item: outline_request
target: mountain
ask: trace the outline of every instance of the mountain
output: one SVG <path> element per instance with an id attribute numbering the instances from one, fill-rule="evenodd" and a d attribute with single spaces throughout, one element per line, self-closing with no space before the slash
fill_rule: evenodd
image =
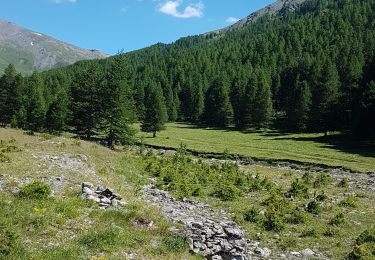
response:
<path id="1" fill-rule="evenodd" d="M 11 63 L 21 72 L 28 74 L 34 71 L 44 70 L 63 66 L 75 63 L 77 61 L 87 59 L 97 59 L 109 57 L 108 55 L 96 50 L 89 50 L 77 47 L 67 43 L 60 41 L 48 36 L 21 27 L 13 23 L 0 19 L 0 71 L 3 71 L 6 66 Z"/>
<path id="2" fill-rule="evenodd" d="M 266 15 L 269 15 L 282 14 L 289 11 L 293 11 L 297 9 L 302 3 L 306 1 L 307 0 L 277 0 L 277 1 L 255 12 L 251 13 L 251 14 L 232 25 L 219 30 L 215 31 L 215 33 L 219 33 L 228 31 L 229 30 L 238 29 L 246 25 L 251 22 L 255 21 L 260 18 Z"/>

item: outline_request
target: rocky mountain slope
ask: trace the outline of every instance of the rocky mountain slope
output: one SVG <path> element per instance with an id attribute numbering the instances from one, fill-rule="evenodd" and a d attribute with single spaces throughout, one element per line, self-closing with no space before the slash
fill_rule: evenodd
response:
<path id="1" fill-rule="evenodd" d="M 63 42 L 37 32 L 34 32 L 7 21 L 0 19 L 0 72 L 10 63 L 14 64 L 18 70 L 24 73 L 30 73 L 36 70 L 37 71 L 68 65 L 80 60 L 87 59 L 91 59 L 104 58 L 109 56 L 99 51 L 83 49 Z"/>
<path id="2" fill-rule="evenodd" d="M 306 1 L 307 0 L 277 0 L 277 1 L 257 11 L 252 13 L 246 17 L 240 20 L 236 23 L 230 26 L 216 31 L 216 33 L 218 33 L 225 32 L 229 30 L 241 28 L 242 27 L 248 23 L 256 20 L 260 18 L 265 15 L 271 15 L 288 11 L 292 11 L 296 9 L 300 4 Z"/>

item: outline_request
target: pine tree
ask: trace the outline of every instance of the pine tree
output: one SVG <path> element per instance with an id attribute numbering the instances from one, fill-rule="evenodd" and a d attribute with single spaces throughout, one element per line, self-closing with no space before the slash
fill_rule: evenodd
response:
<path id="1" fill-rule="evenodd" d="M 107 66 L 106 75 L 106 84 L 101 90 L 101 102 L 100 100 L 101 108 L 101 130 L 104 134 L 109 147 L 113 148 L 115 144 L 119 144 L 132 143 L 134 136 L 134 129 L 131 128 L 130 124 L 134 122 L 136 112 L 132 92 L 128 83 L 128 66 L 124 55 L 118 55 L 112 59 Z"/>
<path id="2" fill-rule="evenodd" d="M 208 124 L 217 126 L 224 127 L 228 126 L 232 121 L 233 117 L 233 110 L 230 102 L 229 93 L 229 84 L 228 79 L 224 76 L 218 76 L 214 81 L 208 90 L 206 100 L 205 120 Z"/>
<path id="3" fill-rule="evenodd" d="M 253 114 L 253 122 L 255 126 L 260 127 L 267 127 L 270 121 L 273 114 L 272 101 L 272 95 L 271 88 L 268 82 L 264 73 L 259 73 L 258 77 L 256 90 L 255 94 Z"/>
<path id="4" fill-rule="evenodd" d="M 85 63 L 83 69 L 76 74 L 72 83 L 71 94 L 71 104 L 70 109 L 72 112 L 70 124 L 74 127 L 77 134 L 81 136 L 84 136 L 89 139 L 94 135 L 100 121 L 102 113 L 100 105 L 101 105 L 101 96 L 100 90 L 103 86 L 104 76 L 102 71 L 97 61 Z"/>
<path id="5" fill-rule="evenodd" d="M 160 86 L 156 85 L 157 86 L 149 86 L 146 96 L 146 109 L 144 118 L 141 126 L 141 130 L 145 132 L 149 132 L 153 133 L 153 137 L 156 137 L 156 132 L 160 131 L 165 129 L 165 123 L 167 119 L 167 113 L 162 90 Z"/>
<path id="6" fill-rule="evenodd" d="M 42 130 L 45 124 L 46 108 L 45 100 L 43 94 L 43 88 L 44 90 L 43 82 L 40 76 L 34 73 L 28 81 L 28 89 L 29 101 L 27 109 L 27 129 L 33 132 Z"/>
<path id="7" fill-rule="evenodd" d="M 19 109 L 21 104 L 21 99 L 22 79 L 22 75 L 18 74 L 14 66 L 11 63 L 5 70 L 3 75 L 0 79 L 0 124 L 4 125 L 9 124 Z"/>
<path id="8" fill-rule="evenodd" d="M 66 123 L 68 111 L 68 96 L 65 89 L 61 89 L 56 95 L 47 112 L 46 117 L 46 128 L 51 132 L 56 132 L 58 133 L 65 129 L 64 128 Z"/>

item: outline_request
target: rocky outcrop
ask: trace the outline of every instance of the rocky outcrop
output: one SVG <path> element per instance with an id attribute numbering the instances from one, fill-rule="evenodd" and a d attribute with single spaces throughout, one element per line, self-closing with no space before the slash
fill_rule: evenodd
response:
<path id="1" fill-rule="evenodd" d="M 87 182 L 83 182 L 85 183 L 82 183 L 82 196 L 87 199 L 91 200 L 97 203 L 98 203 L 99 207 L 103 209 L 106 209 L 110 207 L 115 208 L 121 207 L 126 205 L 126 202 L 122 200 L 122 198 L 114 193 L 111 189 L 98 187 L 95 190 L 93 184 Z"/>
<path id="2" fill-rule="evenodd" d="M 205 204 L 186 199 L 181 200 L 177 200 L 164 191 L 154 188 L 153 185 L 149 185 L 144 188 L 144 192 L 146 199 L 159 205 L 162 209 L 168 219 L 175 223 L 182 223 L 185 229 L 176 231 L 184 234 L 188 240 L 190 249 L 194 253 L 204 255 L 208 259 L 249 259 L 249 256 L 253 255 L 252 259 L 271 254 L 270 250 L 266 248 L 260 248 L 259 243 L 246 240 L 244 230 L 229 218 L 228 214 L 221 210 L 215 210 Z"/>

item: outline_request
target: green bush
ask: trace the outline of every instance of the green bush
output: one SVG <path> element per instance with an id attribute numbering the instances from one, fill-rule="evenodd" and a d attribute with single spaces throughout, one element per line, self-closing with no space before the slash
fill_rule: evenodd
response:
<path id="1" fill-rule="evenodd" d="M 263 224 L 264 228 L 268 231 L 272 231 L 279 232 L 283 230 L 285 226 L 282 216 L 275 211 L 271 210 L 267 210 L 265 214 L 265 219 Z"/>
<path id="2" fill-rule="evenodd" d="M 162 239 L 160 247 L 165 251 L 170 252 L 177 253 L 181 253 L 185 251 L 187 247 L 187 242 L 185 238 L 179 235 L 175 234 L 170 234 L 172 235 L 166 236 Z"/>
<path id="3" fill-rule="evenodd" d="M 214 192 L 214 196 L 224 201 L 232 201 L 238 198 L 242 193 L 240 189 L 239 189 L 234 185 L 230 183 L 224 182 L 220 182 L 220 184 L 219 184 Z"/>
<path id="4" fill-rule="evenodd" d="M 307 218 L 306 213 L 298 209 L 296 209 L 286 218 L 286 222 L 290 224 L 302 224 L 306 222 Z"/>
<path id="5" fill-rule="evenodd" d="M 245 211 L 244 216 L 244 220 L 252 223 L 255 223 L 259 221 L 259 209 L 255 207 L 250 208 L 249 210 Z"/>
<path id="6" fill-rule="evenodd" d="M 21 188 L 21 189 L 18 194 L 20 198 L 33 199 L 44 199 L 48 198 L 51 194 L 51 188 L 46 184 L 42 182 L 38 181 L 34 181 L 30 183 Z"/>
<path id="7" fill-rule="evenodd" d="M 302 178 L 303 183 L 306 185 L 311 185 L 313 180 L 313 176 L 311 172 L 305 172 Z"/>
<path id="8" fill-rule="evenodd" d="M 326 174 L 319 174 L 317 178 L 315 179 L 314 184 L 314 188 L 319 188 L 324 187 L 330 184 L 331 182 L 332 184 L 332 177 Z"/>
<path id="9" fill-rule="evenodd" d="M 356 243 L 359 245 L 366 243 L 375 243 L 375 228 L 373 228 L 371 229 L 365 230 L 365 231 L 361 233 L 361 235 L 357 238 Z"/>
<path id="10" fill-rule="evenodd" d="M 345 207 L 356 208 L 358 205 L 358 199 L 353 196 L 349 196 L 347 197 L 341 201 L 339 205 L 343 207 Z"/>
<path id="11" fill-rule="evenodd" d="M 333 226 L 330 226 L 326 227 L 326 228 L 323 234 L 323 235 L 327 237 L 333 237 L 339 234 L 340 230 L 337 227 Z"/>
<path id="12" fill-rule="evenodd" d="M 314 227 L 308 227 L 310 228 L 306 228 L 302 231 L 301 236 L 302 237 L 315 237 L 315 238 L 319 237 L 320 233 L 319 235 L 319 230 Z"/>
<path id="13" fill-rule="evenodd" d="M 324 192 L 325 191 L 321 191 L 321 193 L 316 196 L 316 200 L 321 202 L 325 201 L 328 197 Z"/>
<path id="14" fill-rule="evenodd" d="M 343 213 L 339 213 L 333 217 L 330 221 L 329 224 L 335 226 L 339 226 L 344 224 L 345 222 L 345 217 Z"/>
<path id="15" fill-rule="evenodd" d="M 375 259 L 375 228 L 374 228 L 363 231 L 360 235 L 356 240 L 356 244 L 353 250 L 349 255 L 348 258 L 351 259 L 355 260 L 364 259 Z"/>
<path id="16" fill-rule="evenodd" d="M 314 201 L 310 201 L 307 206 L 307 211 L 312 214 L 316 214 L 316 215 L 320 214 L 322 210 L 321 206 L 317 201 L 313 200 Z"/>
<path id="17" fill-rule="evenodd" d="M 298 179 L 297 179 L 291 184 L 291 188 L 289 189 L 289 193 L 296 197 L 301 197 L 308 198 L 308 187 L 302 182 Z"/>

